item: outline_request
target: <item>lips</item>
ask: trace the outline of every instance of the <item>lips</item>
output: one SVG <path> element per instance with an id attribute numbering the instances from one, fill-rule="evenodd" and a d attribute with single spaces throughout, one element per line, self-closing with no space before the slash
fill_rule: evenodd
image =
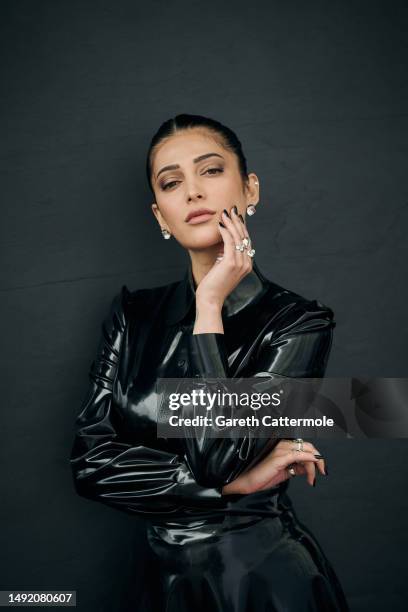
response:
<path id="1" fill-rule="evenodd" d="M 201 208 L 190 212 L 187 216 L 185 220 L 187 222 L 188 222 L 195 217 L 208 214 L 212 215 L 215 214 L 215 211 L 205 208 Z"/>

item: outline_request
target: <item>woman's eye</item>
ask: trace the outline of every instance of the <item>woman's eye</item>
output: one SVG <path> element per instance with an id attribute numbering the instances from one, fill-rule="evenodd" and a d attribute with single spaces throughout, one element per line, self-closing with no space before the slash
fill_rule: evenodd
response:
<path id="1" fill-rule="evenodd" d="M 223 168 L 208 168 L 204 173 L 204 174 L 209 173 L 221 173 L 223 172 Z M 168 183 L 163 185 L 161 189 L 166 190 L 170 187 L 180 181 L 171 181 Z"/>
<path id="2" fill-rule="evenodd" d="M 211 172 L 213 171 L 222 173 L 223 171 L 223 169 L 221 168 L 210 168 L 205 172 Z"/>
<path id="3" fill-rule="evenodd" d="M 174 184 L 175 183 L 177 183 L 177 181 L 172 181 L 162 186 L 162 189 L 165 190 L 170 186 Z"/>

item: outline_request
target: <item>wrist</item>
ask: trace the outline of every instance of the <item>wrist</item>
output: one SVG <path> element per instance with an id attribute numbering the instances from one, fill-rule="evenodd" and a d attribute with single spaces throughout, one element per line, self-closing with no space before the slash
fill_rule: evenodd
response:
<path id="1" fill-rule="evenodd" d="M 220 302 L 220 300 L 215 298 L 201 298 L 198 296 L 196 296 L 196 307 L 197 311 L 210 313 L 215 314 L 221 313 L 223 305 L 223 302 Z"/>
<path id="2" fill-rule="evenodd" d="M 201 306 L 197 311 L 196 318 L 193 330 L 193 334 L 202 333 L 224 333 L 223 323 L 220 309 L 202 308 Z"/>
<path id="3" fill-rule="evenodd" d="M 204 300 L 196 299 L 196 317 L 193 332 L 194 334 L 201 333 L 224 333 L 222 318 L 222 304 L 221 306 L 215 301 Z"/>

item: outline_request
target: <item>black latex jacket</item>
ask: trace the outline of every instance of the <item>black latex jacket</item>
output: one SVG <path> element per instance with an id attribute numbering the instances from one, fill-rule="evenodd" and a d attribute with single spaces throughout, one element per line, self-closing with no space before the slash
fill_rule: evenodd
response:
<path id="1" fill-rule="evenodd" d="M 252 612 L 257 609 L 272 612 L 348 612 L 349 608 L 339 580 L 314 536 L 297 518 L 287 491 L 289 480 L 268 489 L 250 494 L 221 495 L 221 486 L 230 482 L 279 442 L 245 436 L 239 439 L 205 437 L 189 438 L 158 438 L 157 433 L 158 409 L 155 383 L 158 378 L 202 378 L 200 385 L 212 384 L 207 378 L 264 377 L 284 376 L 323 378 L 331 346 L 334 323 L 332 309 L 315 300 L 309 300 L 266 279 L 256 265 L 227 298 L 222 309 L 224 333 L 193 334 L 195 314 L 195 288 L 190 263 L 183 280 L 161 287 L 131 291 L 124 285 L 114 299 L 103 323 L 99 348 L 90 369 L 90 384 L 76 421 L 76 434 L 71 456 L 72 471 L 77 494 L 146 520 L 148 551 L 129 582 L 129 592 L 123 600 L 110 604 L 111 612 Z M 134 586 L 141 580 L 143 584 L 142 593 Z M 145 570 L 141 579 L 140 567 Z"/>
<path id="2" fill-rule="evenodd" d="M 225 513 L 269 515 L 276 513 L 276 491 L 282 492 L 288 487 L 286 482 L 270 490 L 249 495 L 221 495 L 221 486 L 235 479 L 261 452 L 267 440 L 209 438 L 204 442 L 157 438 L 157 401 L 155 386 L 156 378 L 201 377 L 243 377 L 283 375 L 290 377 L 323 377 L 326 368 L 335 324 L 332 310 L 318 301 L 307 299 L 268 280 L 254 263 L 253 269 L 226 299 L 222 312 L 225 333 L 193 334 L 195 311 L 195 287 L 190 263 L 182 280 L 165 286 L 131 291 L 124 285 L 114 298 L 103 323 L 100 344 L 90 370 L 90 384 L 76 421 L 76 434 L 71 456 L 71 464 L 76 490 L 79 495 L 106 504 L 122 511 L 155 520 L 179 519 Z"/>

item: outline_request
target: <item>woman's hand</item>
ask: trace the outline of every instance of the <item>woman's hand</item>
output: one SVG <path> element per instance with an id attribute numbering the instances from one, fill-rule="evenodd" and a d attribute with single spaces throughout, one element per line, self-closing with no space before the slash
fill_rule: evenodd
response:
<path id="1" fill-rule="evenodd" d="M 230 209 L 230 216 L 226 215 L 224 211 L 222 215 L 222 222 L 225 227 L 218 226 L 224 242 L 223 259 L 215 264 L 205 276 L 199 284 L 196 291 L 196 302 L 201 306 L 213 306 L 220 311 L 226 298 L 246 275 L 252 271 L 252 259 L 247 253 L 247 248 L 240 252 L 234 246 L 240 244 L 245 237 L 250 241 L 246 225 L 238 214 L 235 206 Z M 248 248 L 252 248 L 249 243 Z"/>
<path id="2" fill-rule="evenodd" d="M 247 472 L 242 474 L 232 482 L 222 487 L 222 494 L 230 494 L 234 493 L 247 494 L 252 493 L 270 488 L 291 477 L 287 469 L 291 464 L 295 464 L 294 467 L 297 475 L 306 474 L 308 483 L 313 486 L 316 474 L 316 465 L 321 473 L 325 475 L 324 464 L 324 460 L 316 457 L 319 453 L 313 444 L 304 441 L 303 445 L 304 451 L 297 451 L 292 440 L 281 439 L 276 445 L 272 451 L 261 461 Z"/>

